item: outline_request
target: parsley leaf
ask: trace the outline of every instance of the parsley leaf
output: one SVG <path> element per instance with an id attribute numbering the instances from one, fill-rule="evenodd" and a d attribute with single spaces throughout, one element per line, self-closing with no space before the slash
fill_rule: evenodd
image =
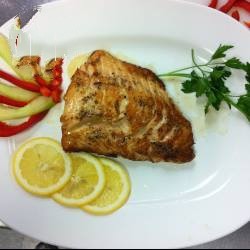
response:
<path id="1" fill-rule="evenodd" d="M 199 97 L 203 95 L 206 91 L 208 87 L 208 84 L 207 79 L 204 78 L 199 76 L 194 70 L 191 74 L 191 80 L 188 80 L 183 83 L 183 87 L 182 91 L 185 93 L 196 93 L 196 96 Z"/>
<path id="2" fill-rule="evenodd" d="M 210 75 L 211 81 L 211 86 L 212 86 L 218 90 L 218 91 L 223 93 L 226 94 L 230 93 L 230 90 L 225 85 L 225 80 L 229 78 L 230 77 L 232 73 L 223 66 L 217 66 L 219 67 L 215 67 Z"/>
<path id="3" fill-rule="evenodd" d="M 247 96 L 243 96 L 239 98 L 237 105 L 242 113 L 244 113 L 248 120 L 250 121 L 250 96 L 246 95 Z"/>
<path id="4" fill-rule="evenodd" d="M 215 81 L 222 79 L 225 80 L 229 77 L 231 76 L 231 72 L 227 70 L 226 69 L 224 66 L 218 66 L 214 68 L 210 76 L 211 76 L 212 80 Z"/>
<path id="5" fill-rule="evenodd" d="M 232 58 L 227 61 L 226 61 L 225 65 L 230 68 L 239 69 L 244 69 L 245 65 L 245 64 L 240 61 L 241 60 L 235 57 Z"/>
<path id="6" fill-rule="evenodd" d="M 207 103 L 205 109 L 205 113 L 207 114 L 209 110 L 210 106 L 212 106 L 217 110 L 219 110 L 220 106 L 222 102 L 222 100 L 219 95 L 218 97 L 216 94 L 213 90 L 209 89 L 206 93 L 207 99 L 208 97 Z"/>
<path id="7" fill-rule="evenodd" d="M 216 110 L 220 109 L 222 103 L 224 102 L 228 105 L 230 109 L 233 107 L 237 109 L 250 121 L 250 64 L 248 61 L 245 65 L 239 58 L 233 57 L 230 59 L 226 60 L 226 52 L 234 46 L 226 45 L 220 45 L 213 55 L 212 54 L 211 60 L 204 64 L 198 64 L 196 60 L 194 50 L 192 50 L 192 56 L 193 66 L 178 70 L 165 74 L 160 75 L 160 77 L 165 77 L 172 76 L 188 78 L 189 79 L 182 83 L 182 91 L 185 93 L 195 93 L 197 98 L 203 96 L 207 97 L 207 102 L 205 106 L 205 113 L 209 112 L 210 107 L 212 107 Z M 227 87 L 226 82 L 232 74 L 232 69 L 237 70 L 241 70 L 246 74 L 245 77 L 248 83 L 245 86 L 246 93 L 239 96 L 232 95 L 230 89 Z M 193 70 L 190 74 L 188 74 L 182 72 L 191 69 Z M 224 59 L 224 61 L 214 61 L 218 59 Z"/>
<path id="8" fill-rule="evenodd" d="M 248 62 L 245 66 L 245 72 L 247 73 L 246 78 L 246 79 L 250 84 L 250 63 Z"/>
<path id="9" fill-rule="evenodd" d="M 247 95 L 249 95 L 250 97 L 250 84 L 246 84 L 245 86 L 246 92 L 247 90 Z"/>
<path id="10" fill-rule="evenodd" d="M 225 58 L 226 56 L 225 52 L 226 52 L 234 47 L 235 46 L 227 45 L 220 45 L 218 49 L 216 50 L 211 59 L 214 60 L 222 58 Z"/>

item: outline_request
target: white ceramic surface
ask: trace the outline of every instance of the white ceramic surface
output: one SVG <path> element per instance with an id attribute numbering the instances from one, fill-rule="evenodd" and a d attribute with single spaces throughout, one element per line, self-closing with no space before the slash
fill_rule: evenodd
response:
<path id="1" fill-rule="evenodd" d="M 64 208 L 49 200 L 36 198 L 26 193 L 15 183 L 10 173 L 10 156 L 19 144 L 30 137 L 43 136 L 52 136 L 57 139 L 61 138 L 59 118 L 63 106 L 61 104 L 51 111 L 47 120 L 27 132 L 8 140 L 0 140 L 1 159 L 0 174 L 0 219 L 13 228 L 34 238 L 57 245 L 76 248 L 179 248 L 206 242 L 224 236 L 239 228 L 249 220 L 250 200 L 247 195 L 250 185 L 249 123 L 237 112 L 232 112 L 223 125 L 227 128 L 225 133 L 210 130 L 203 136 L 196 135 L 196 160 L 192 163 L 181 166 L 163 163 L 159 164 L 139 163 L 119 159 L 128 169 L 132 179 L 133 191 L 129 203 L 122 209 L 113 215 L 105 217 L 94 217 L 77 210 Z M 249 60 L 250 33 L 246 28 L 231 18 L 212 9 L 180 1 L 148 0 L 91 0 L 76 0 L 55 2 L 44 6 L 25 29 L 29 41 L 31 41 L 31 46 L 24 45 L 18 54 L 39 53 L 44 58 L 49 58 L 55 55 L 66 55 L 66 63 L 76 55 L 101 48 L 126 57 L 143 66 L 153 66 L 155 71 L 161 73 L 190 64 L 190 49 L 195 47 L 201 59 L 205 59 L 221 42 L 235 45 L 234 54 L 244 60 Z M 1 30 L 7 34 L 13 21 L 9 21 Z M 65 89 L 70 82 L 65 74 Z"/>

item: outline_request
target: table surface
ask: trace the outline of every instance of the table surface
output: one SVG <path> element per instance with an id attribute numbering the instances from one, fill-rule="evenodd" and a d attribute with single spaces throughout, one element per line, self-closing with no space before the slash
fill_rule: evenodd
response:
<path id="1" fill-rule="evenodd" d="M 244 227 L 236 232 L 222 239 L 212 242 L 211 243 L 202 245 L 195 248 L 204 249 L 249 249 L 250 247 L 250 223 Z M 0 25 L 1 25 L 12 17 L 19 13 L 31 8 L 31 6 L 33 6 L 53 1 L 55 0 L 0 0 Z M 192 1 L 198 3 L 202 3 L 202 2 L 202 0 L 189 0 L 187 1 Z M 1 240 L 0 243 L 0 249 L 2 248 L 1 244 Z M 203 2 L 207 2 L 207 0 L 204 0 Z M 2 226 L 0 221 L 0 227 Z"/>

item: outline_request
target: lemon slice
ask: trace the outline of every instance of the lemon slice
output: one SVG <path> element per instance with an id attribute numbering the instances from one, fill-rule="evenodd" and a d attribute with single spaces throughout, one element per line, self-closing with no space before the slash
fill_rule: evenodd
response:
<path id="1" fill-rule="evenodd" d="M 68 73 L 69 77 L 71 77 L 75 74 L 76 70 L 82 66 L 87 60 L 89 56 L 89 54 L 83 54 L 85 55 L 80 55 L 74 58 L 70 63 L 68 67 Z"/>
<path id="2" fill-rule="evenodd" d="M 53 199 L 57 202 L 63 205 L 71 207 L 79 207 L 89 203 L 96 199 L 100 195 L 104 188 L 105 184 L 105 176 L 104 172 L 103 167 L 100 162 L 96 158 L 89 154 L 85 153 L 74 153 L 70 155 L 72 163 L 73 174 L 70 180 L 64 188 L 58 193 L 53 195 Z"/>
<path id="3" fill-rule="evenodd" d="M 41 196 L 48 196 L 56 192 L 62 188 L 69 180 L 71 176 L 72 172 L 71 164 L 70 159 L 64 152 L 61 147 L 59 143 L 51 139 L 47 138 L 37 138 L 27 142 L 21 146 L 15 154 L 13 158 L 13 172 L 14 176 L 19 184 L 27 191 L 33 194 Z"/>
<path id="4" fill-rule="evenodd" d="M 106 184 L 103 193 L 93 202 L 83 207 L 83 210 L 89 213 L 96 215 L 105 215 L 110 214 L 114 212 L 123 206 L 127 201 L 131 192 L 131 186 L 130 179 L 126 170 L 117 163 L 113 161 L 106 159 L 99 159 L 103 165 L 106 178 Z"/>

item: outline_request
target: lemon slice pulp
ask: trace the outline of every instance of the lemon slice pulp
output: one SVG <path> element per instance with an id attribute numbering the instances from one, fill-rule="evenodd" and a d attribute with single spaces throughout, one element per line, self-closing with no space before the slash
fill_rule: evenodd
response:
<path id="1" fill-rule="evenodd" d="M 96 215 L 105 215 L 113 213 L 124 205 L 128 199 L 131 191 L 131 186 L 130 179 L 126 170 L 121 166 L 117 163 L 111 160 L 107 159 L 102 159 L 100 160 L 103 165 L 106 178 L 106 184 L 104 190 L 100 196 L 95 200 L 89 204 L 85 206 L 83 206 L 83 210 L 89 213 Z"/>
<path id="2" fill-rule="evenodd" d="M 72 163 L 73 172 L 72 176 L 70 180 L 64 188 L 59 192 L 53 195 L 53 199 L 57 202 L 63 205 L 73 207 L 78 207 L 82 206 L 91 202 L 99 196 L 103 190 L 105 185 L 105 176 L 103 167 L 99 161 L 93 156 L 89 154 L 85 153 L 74 153 L 70 155 Z"/>
<path id="3" fill-rule="evenodd" d="M 48 196 L 56 192 L 62 188 L 69 180 L 72 172 L 70 159 L 64 152 L 61 147 L 59 143 L 54 140 L 47 138 L 37 138 L 27 142 L 21 146 L 15 154 L 13 160 L 13 172 L 14 176 L 19 184 L 27 191 L 33 194 L 43 196 Z"/>

